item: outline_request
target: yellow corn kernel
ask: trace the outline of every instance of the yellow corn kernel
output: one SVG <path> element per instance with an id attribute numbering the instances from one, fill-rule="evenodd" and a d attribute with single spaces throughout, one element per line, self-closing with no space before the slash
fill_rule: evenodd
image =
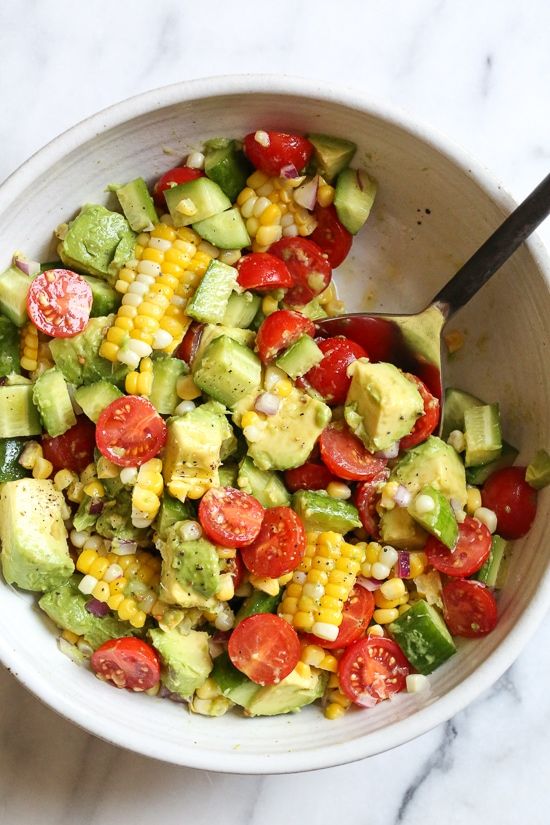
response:
<path id="1" fill-rule="evenodd" d="M 104 487 L 99 480 L 94 479 L 84 486 L 84 493 L 89 496 L 93 498 L 101 498 L 105 495 L 105 491 Z"/>
<path id="2" fill-rule="evenodd" d="M 242 416 L 241 422 L 241 426 L 243 429 L 250 426 L 255 426 L 262 420 L 259 414 L 253 411 L 246 411 Z"/>
<path id="3" fill-rule="evenodd" d="M 374 611 L 373 616 L 374 621 L 380 625 L 388 624 L 394 621 L 398 618 L 399 614 L 398 610 L 395 608 L 390 609 L 378 609 Z"/>
<path id="4" fill-rule="evenodd" d="M 380 591 L 385 598 L 389 600 L 399 600 L 406 592 L 406 588 L 402 579 L 400 578 L 390 578 L 381 584 Z"/>
<path id="5" fill-rule="evenodd" d="M 220 577 L 220 586 L 215 594 L 217 599 L 224 602 L 228 601 L 233 598 L 234 594 L 234 588 L 233 579 L 231 574 L 225 574 Z"/>
<path id="6" fill-rule="evenodd" d="M 237 553 L 236 549 L 232 548 L 222 547 L 219 546 L 216 548 L 219 559 L 231 559 L 236 557 Z"/>
<path id="7" fill-rule="evenodd" d="M 173 227 L 168 226 L 164 223 L 159 223 L 154 228 L 151 233 L 151 237 L 161 238 L 161 239 L 173 242 L 177 238 L 177 234 Z"/>
<path id="8" fill-rule="evenodd" d="M 125 592 L 126 588 L 128 584 L 128 579 L 126 576 L 122 576 L 109 583 L 110 591 L 111 595 L 117 595 Z M 122 566 L 118 560 L 119 565 Z"/>
<path id="9" fill-rule="evenodd" d="M 476 510 L 482 506 L 482 500 L 480 491 L 476 487 L 468 486 L 467 489 L 467 494 L 466 511 L 469 515 L 473 515 Z"/>
<path id="10" fill-rule="evenodd" d="M 376 542 L 371 542 L 367 545 L 366 552 L 366 561 L 371 564 L 377 563 L 382 548 L 380 544 Z"/>
<path id="11" fill-rule="evenodd" d="M 42 457 L 38 457 L 36 461 L 32 470 L 32 474 L 33 478 L 38 479 L 46 479 L 50 477 L 53 470 L 53 464 L 48 460 Z"/>
<path id="12" fill-rule="evenodd" d="M 325 657 L 325 652 L 322 647 L 315 645 L 307 645 L 302 649 L 301 661 L 313 667 L 320 667 L 321 663 Z"/>
<path id="13" fill-rule="evenodd" d="M 135 395 L 139 393 L 137 391 L 139 374 L 137 371 L 131 371 L 126 375 L 125 382 L 125 388 L 126 392 L 130 395 Z"/>
<path id="14" fill-rule="evenodd" d="M 239 194 L 236 202 L 238 206 L 242 206 L 248 199 L 255 196 L 256 194 L 253 188 L 249 187 L 245 187 Z"/>
<path id="15" fill-rule="evenodd" d="M 408 603 L 404 604 L 403 604 L 398 607 L 398 611 L 399 615 L 401 615 L 407 611 L 412 606 Z"/>
<path id="16" fill-rule="evenodd" d="M 37 368 L 37 360 L 34 358 L 30 358 L 24 355 L 20 360 L 20 364 L 23 369 L 27 371 L 32 372 Z"/>
<path id="17" fill-rule="evenodd" d="M 108 583 L 102 581 L 98 581 L 92 591 L 92 596 L 101 602 L 107 602 L 110 596 L 110 592 Z"/>
<path id="18" fill-rule="evenodd" d="M 317 194 L 317 200 L 318 204 L 322 207 L 326 207 L 332 204 L 334 200 L 335 193 L 335 189 L 330 185 L 325 183 L 319 186 Z"/>
<path id="19" fill-rule="evenodd" d="M 130 625 L 136 628 L 141 628 L 144 626 L 147 616 L 145 612 L 139 609 L 138 609 L 130 615 L 129 620 Z"/>
<path id="20" fill-rule="evenodd" d="M 311 673 L 310 666 L 302 661 L 299 661 L 296 665 L 295 670 L 298 675 L 302 678 L 307 679 L 311 678 Z"/>
<path id="21" fill-rule="evenodd" d="M 427 555 L 423 552 L 412 552 L 409 554 L 410 572 L 408 578 L 413 579 L 425 572 L 427 565 Z"/>
<path id="22" fill-rule="evenodd" d="M 62 469 L 57 472 L 54 477 L 54 485 L 58 491 L 62 491 L 68 488 L 77 478 L 76 474 L 70 470 L 66 469 Z"/>
<path id="23" fill-rule="evenodd" d="M 250 575 L 249 580 L 254 588 L 270 595 L 275 596 L 280 592 L 280 586 L 278 580 L 273 578 L 261 577 Z"/>
<path id="24" fill-rule="evenodd" d="M 384 629 L 378 624 L 370 626 L 367 630 L 367 635 L 378 637 L 384 637 Z"/>
<path id="25" fill-rule="evenodd" d="M 102 579 L 106 571 L 109 566 L 109 563 L 106 557 L 98 555 L 96 559 L 92 563 L 89 567 L 87 573 L 91 575 L 99 580 Z"/>
<path id="26" fill-rule="evenodd" d="M 376 607 L 383 609 L 393 609 L 399 606 L 400 602 L 399 598 L 393 599 L 389 599 L 385 598 L 380 589 L 374 593 L 374 599 Z"/>
<path id="27" fill-rule="evenodd" d="M 80 636 L 76 634 L 69 630 L 66 629 L 61 632 L 61 637 L 74 646 L 80 638 Z"/>
<path id="28" fill-rule="evenodd" d="M 281 216 L 281 210 L 279 206 L 275 203 L 271 203 L 261 214 L 259 219 L 260 225 L 268 227 L 275 224 L 279 223 Z"/>
<path id="29" fill-rule="evenodd" d="M 349 708 L 351 704 L 351 700 L 340 691 L 339 687 L 338 689 L 331 691 L 329 695 L 330 701 L 339 705 L 344 709 Z"/>
<path id="30" fill-rule="evenodd" d="M 19 463 L 26 469 L 32 470 L 38 459 L 43 457 L 43 452 L 42 447 L 38 442 L 30 441 L 25 446 L 20 456 Z"/>
<path id="31" fill-rule="evenodd" d="M 76 569 L 80 572 L 85 574 L 89 573 L 91 567 L 98 557 L 98 554 L 95 550 L 89 549 L 82 551 L 79 556 L 76 563 Z"/>
<path id="32" fill-rule="evenodd" d="M 346 713 L 346 708 L 339 704 L 334 702 L 332 702 L 326 706 L 324 710 L 324 715 L 327 719 L 332 721 L 338 719 Z"/>
<path id="33" fill-rule="evenodd" d="M 326 653 L 321 662 L 319 666 L 320 669 L 333 673 L 337 673 L 338 669 L 338 661 L 336 657 L 330 653 Z"/>
<path id="34" fill-rule="evenodd" d="M 139 481 L 133 489 L 132 498 L 132 506 L 141 512 L 150 515 L 158 511 L 160 504 L 158 496 L 154 493 L 140 486 Z"/>
<path id="35" fill-rule="evenodd" d="M 453 354 L 462 348 L 465 342 L 465 336 L 461 331 L 457 330 L 451 330 L 443 335 L 446 346 L 448 350 L 449 354 Z"/>
<path id="36" fill-rule="evenodd" d="M 116 593 L 109 596 L 107 603 L 110 609 L 117 611 L 121 604 L 125 598 L 124 594 L 120 593 Z"/>
<path id="37" fill-rule="evenodd" d="M 255 239 L 257 244 L 263 247 L 268 247 L 280 240 L 282 236 L 282 228 L 277 223 L 276 225 L 266 226 L 260 226 L 256 232 Z"/>
<path id="38" fill-rule="evenodd" d="M 262 309 L 263 313 L 267 316 L 273 313 L 278 310 L 278 303 L 276 299 L 269 295 L 266 295 L 262 301 Z"/>
<path id="39" fill-rule="evenodd" d="M 312 615 L 308 613 L 301 610 L 298 610 L 294 615 L 292 619 L 292 624 L 296 629 L 307 630 L 311 630 L 314 622 Z"/>
<path id="40" fill-rule="evenodd" d="M 292 391 L 293 387 L 292 383 L 286 379 L 282 379 L 278 381 L 274 388 L 275 394 L 281 397 L 288 397 Z"/>
<path id="41" fill-rule="evenodd" d="M 257 170 L 249 176 L 247 180 L 247 186 L 254 190 L 256 190 L 261 187 L 265 185 L 269 180 L 269 176 L 265 173 L 259 170 Z"/>
<path id="42" fill-rule="evenodd" d="M 104 339 L 99 349 L 99 355 L 112 362 L 116 361 L 118 350 L 119 352 L 119 346 L 114 343 Z"/>
<path id="43" fill-rule="evenodd" d="M 327 487 L 326 490 L 329 496 L 338 500 L 346 500 L 350 498 L 352 493 L 350 487 L 346 484 L 342 482 L 330 482 Z"/>
<path id="44" fill-rule="evenodd" d="M 121 620 L 129 620 L 134 613 L 138 610 L 135 599 L 126 597 L 120 604 L 118 608 L 118 615 Z"/>

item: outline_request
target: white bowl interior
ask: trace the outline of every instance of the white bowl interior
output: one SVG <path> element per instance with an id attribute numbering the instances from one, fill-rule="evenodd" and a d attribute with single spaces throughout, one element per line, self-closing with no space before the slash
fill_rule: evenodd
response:
<path id="1" fill-rule="evenodd" d="M 352 97 L 297 84 L 268 82 L 254 84 L 243 79 L 233 82 L 184 84 L 130 101 L 80 125 L 31 160 L 0 191 L 0 260 L 6 264 L 15 247 L 43 259 L 52 255 L 52 229 L 88 202 L 106 202 L 105 185 L 142 175 L 152 180 L 209 136 L 240 136 L 256 127 L 325 132 L 353 139 L 360 146 L 355 162 L 364 163 L 380 185 L 373 216 L 354 242 L 352 254 L 336 277 L 348 308 L 409 312 L 419 310 L 501 220 L 512 203 L 454 150 L 445 152 L 424 135 L 401 125 L 378 110 L 367 111 Z M 0 652 L 4 661 L 32 691 L 70 719 L 117 744 L 169 761 L 209 769 L 249 772 L 281 772 L 328 766 L 366 756 L 404 742 L 450 716 L 495 679 L 511 662 L 548 602 L 548 548 L 543 539 L 550 499 L 544 494 L 536 523 L 527 540 L 517 543 L 510 577 L 501 599 L 502 618 L 496 630 L 484 640 L 462 644 L 458 655 L 431 677 L 431 692 L 413 696 L 403 695 L 372 710 L 352 712 L 337 722 L 327 722 L 316 706 L 291 716 L 249 720 L 232 713 L 216 720 L 190 715 L 173 703 L 113 690 L 58 653 L 52 628 L 33 605 L 31 596 L 0 586 Z M 537 243 L 521 249 L 497 276 L 451 324 L 466 332 L 466 345 L 448 364 L 447 383 L 501 403 L 506 438 L 521 448 L 521 457 L 527 459 L 541 446 L 550 444 L 549 422 L 548 325 L 550 296 Z"/>

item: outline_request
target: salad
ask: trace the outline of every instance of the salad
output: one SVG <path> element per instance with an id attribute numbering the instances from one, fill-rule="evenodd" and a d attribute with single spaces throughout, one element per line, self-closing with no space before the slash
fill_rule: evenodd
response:
<path id="1" fill-rule="evenodd" d="M 497 594 L 505 579 L 511 541 L 526 535 L 536 514 L 537 491 L 550 482 L 550 456 L 542 449 L 528 467 L 512 466 L 518 451 L 503 439 L 499 407 L 459 390 L 448 390 L 440 429 L 440 400 L 418 376 L 406 373 L 384 356 L 384 342 L 323 336 L 315 322 L 343 311 L 332 278 L 372 210 L 377 186 L 365 170 L 351 166 L 357 148 L 350 140 L 319 134 L 299 135 L 260 130 L 239 139 L 212 139 L 149 187 L 143 178 L 109 186 L 112 208 L 91 203 L 55 231 L 55 253 L 49 262 L 32 261 L 19 251 L 0 279 L 0 562 L 6 583 L 37 593 L 39 606 L 59 629 L 60 650 L 110 685 L 183 702 L 192 712 L 215 717 L 239 707 L 248 716 L 284 714 L 319 700 L 327 719 L 336 719 L 354 705 L 369 708 L 399 692 L 427 690 L 427 676 L 455 654 L 457 637 L 478 638 L 492 631 L 498 620 Z"/>

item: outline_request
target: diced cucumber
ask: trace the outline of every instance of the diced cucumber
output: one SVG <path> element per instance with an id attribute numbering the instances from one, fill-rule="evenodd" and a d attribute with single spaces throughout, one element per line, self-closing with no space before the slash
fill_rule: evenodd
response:
<path id="1" fill-rule="evenodd" d="M 316 298 L 300 308 L 300 312 L 308 318 L 313 321 L 319 320 L 328 317 L 328 314 L 319 302 L 320 301 Z"/>
<path id="2" fill-rule="evenodd" d="M 17 385 L 0 387 L 0 438 L 9 438 L 36 435 L 42 433 L 42 428 L 38 411 L 33 401 L 33 384 L 19 384 Z"/>
<path id="3" fill-rule="evenodd" d="M 328 183 L 332 182 L 340 172 L 346 168 L 352 160 L 357 148 L 356 144 L 344 139 L 323 134 L 309 134 L 308 138 L 314 147 L 314 154 L 317 170 Z"/>
<path id="4" fill-rule="evenodd" d="M 166 203 L 176 227 L 187 226 L 201 221 L 226 210 L 233 204 L 218 185 L 207 177 L 201 177 L 173 187 L 164 191 Z"/>
<path id="5" fill-rule="evenodd" d="M 26 439 L 20 438 L 5 438 L 0 440 L 0 483 L 17 480 L 30 475 L 30 471 L 25 469 L 19 462 L 19 458 L 26 443 Z"/>
<path id="6" fill-rule="evenodd" d="M 322 360 L 324 356 L 322 352 L 310 335 L 302 335 L 297 341 L 280 356 L 276 359 L 276 366 L 283 370 L 293 379 L 303 375 Z"/>
<path id="7" fill-rule="evenodd" d="M 12 373 L 18 373 L 20 370 L 20 336 L 18 328 L 6 317 L 0 316 L 0 376 L 6 376 Z"/>
<path id="8" fill-rule="evenodd" d="M 490 555 L 482 567 L 475 576 L 476 579 L 489 587 L 500 589 L 504 586 L 508 570 L 509 562 L 509 555 L 510 545 L 502 538 L 496 534 L 492 536 L 492 541 Z"/>
<path id="9" fill-rule="evenodd" d="M 444 495 L 433 487 L 429 485 L 422 488 L 407 509 L 412 518 L 422 527 L 437 538 L 447 547 L 452 550 L 456 545 L 458 537 L 458 525 L 450 503 Z M 418 510 L 419 496 L 432 500 L 433 508 L 426 512 Z"/>
<path id="10" fill-rule="evenodd" d="M 456 652 L 456 646 L 442 618 L 436 609 L 423 600 L 419 600 L 396 620 L 388 626 L 388 631 L 399 646 L 408 660 L 421 674 L 428 675 L 441 665 Z"/>
<path id="11" fill-rule="evenodd" d="M 203 355 L 210 343 L 221 336 L 226 336 L 236 341 L 240 344 L 250 349 L 254 347 L 255 336 L 253 331 L 249 329 L 243 329 L 236 327 L 229 327 L 224 325 L 210 324 L 206 324 L 202 329 L 197 347 L 193 359 L 191 367 L 193 372 L 197 368 Z"/>
<path id="12" fill-rule="evenodd" d="M 246 186 L 246 180 L 252 169 L 242 150 L 238 149 L 235 140 L 219 139 L 213 139 L 205 144 L 205 160 L 204 169 L 207 177 L 216 182 L 231 201 L 234 202 L 240 192 Z"/>
<path id="13" fill-rule="evenodd" d="M 192 228 L 205 240 L 221 249 L 240 249 L 250 245 L 251 241 L 244 221 L 238 208 L 234 207 L 226 211 L 219 213 L 196 223 L 193 223 Z"/>
<path id="14" fill-rule="evenodd" d="M 227 463 L 219 467 L 218 471 L 220 484 L 221 487 L 237 487 L 237 480 L 239 472 L 239 468 L 237 464 Z"/>
<path id="15" fill-rule="evenodd" d="M 61 435 L 77 423 L 67 385 L 62 373 L 58 368 L 54 367 L 41 374 L 34 385 L 33 394 L 33 400 L 39 411 L 44 427 L 49 435 L 55 437 Z"/>
<path id="16" fill-rule="evenodd" d="M 546 450 L 542 449 L 536 453 L 534 460 L 528 466 L 526 472 L 526 480 L 529 485 L 535 489 L 539 490 L 550 484 L 550 456 Z"/>
<path id="17" fill-rule="evenodd" d="M 346 229 L 352 234 L 357 234 L 367 220 L 373 205 L 376 193 L 376 185 L 363 169 L 344 169 L 338 176 L 335 192 L 334 204 L 339 219 Z"/>
<path id="18" fill-rule="evenodd" d="M 211 677 L 217 684 L 224 695 L 236 704 L 246 706 L 255 694 L 260 690 L 260 686 L 254 683 L 233 665 L 226 651 L 215 658 Z"/>
<path id="19" fill-rule="evenodd" d="M 125 216 L 132 230 L 136 232 L 150 231 L 158 221 L 158 218 L 153 200 L 150 195 L 146 184 L 143 178 L 140 177 L 122 186 L 116 188 L 116 194 Z"/>
<path id="20" fill-rule="evenodd" d="M 244 397 L 260 387 L 261 377 L 261 367 L 259 359 L 251 350 L 225 335 L 213 340 L 204 351 L 194 371 L 193 377 L 196 385 L 211 397 L 231 409 Z"/>
<path id="21" fill-rule="evenodd" d="M 485 402 L 474 396 L 464 391 L 453 388 L 448 388 L 445 392 L 444 406 L 441 438 L 445 441 L 453 430 L 464 431 L 464 414 L 466 410 L 474 406 L 483 406 Z"/>
<path id="22" fill-rule="evenodd" d="M 161 539 L 164 539 L 169 528 L 177 522 L 195 518 L 195 511 L 193 506 L 190 501 L 181 502 L 164 491 L 159 512 L 155 522 L 155 529 Z"/>
<path id="23" fill-rule="evenodd" d="M 101 380 L 91 384 L 82 386 L 77 388 L 74 395 L 76 403 L 80 406 L 86 416 L 96 424 L 102 411 L 112 402 L 124 394 L 114 385 L 106 380 Z"/>
<path id="24" fill-rule="evenodd" d="M 172 415 L 181 399 L 177 396 L 177 382 L 179 377 L 187 373 L 188 369 L 182 360 L 166 356 L 168 357 L 156 359 L 153 363 L 153 384 L 149 399 L 151 403 L 161 415 Z"/>
<path id="25" fill-rule="evenodd" d="M 229 298 L 226 310 L 222 322 L 223 326 L 241 328 L 245 329 L 249 327 L 259 309 L 261 301 L 261 297 L 248 291 L 241 293 L 232 292 Z"/>
<path id="26" fill-rule="evenodd" d="M 207 269 L 194 294 L 186 306 L 186 314 L 198 321 L 205 323 L 222 324 L 229 300 L 231 294 L 237 286 L 237 273 L 236 269 L 216 260 L 212 260 Z"/>
<path id="27" fill-rule="evenodd" d="M 22 327 L 28 320 L 26 303 L 28 291 L 31 283 L 31 278 L 23 273 L 18 267 L 11 266 L 0 275 L 0 311 L 18 327 Z"/>
<path id="28" fill-rule="evenodd" d="M 280 477 L 273 471 L 258 469 L 250 457 L 245 457 L 239 467 L 237 482 L 239 488 L 252 495 L 265 507 L 289 506 L 290 496 Z"/>
<path id="29" fill-rule="evenodd" d="M 361 522 L 356 508 L 350 502 L 335 499 L 323 492 L 304 490 L 299 490 L 292 497 L 292 507 L 304 523 L 305 531 L 332 531 L 343 534 L 353 529 L 361 527 Z"/>
<path id="30" fill-rule="evenodd" d="M 496 471 L 512 465 L 516 459 L 519 453 L 517 449 L 503 440 L 501 454 L 497 459 L 484 465 L 466 468 L 466 479 L 468 484 L 478 486 L 482 484 Z"/>
<path id="31" fill-rule="evenodd" d="M 282 597 L 282 591 L 275 596 L 270 595 L 258 590 L 254 590 L 252 594 L 246 598 L 236 615 L 235 625 L 249 617 L 261 613 L 276 613 L 280 601 Z"/>
<path id="32" fill-rule="evenodd" d="M 464 414 L 464 420 L 466 447 L 465 466 L 469 467 L 487 464 L 500 456 L 502 448 L 502 439 L 500 423 L 499 405 L 496 403 L 487 405 L 469 407 Z"/>

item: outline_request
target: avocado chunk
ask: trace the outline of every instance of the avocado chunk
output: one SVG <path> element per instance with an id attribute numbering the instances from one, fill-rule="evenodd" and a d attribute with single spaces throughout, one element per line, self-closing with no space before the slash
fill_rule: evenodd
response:
<path id="1" fill-rule="evenodd" d="M 80 502 L 76 512 L 73 517 L 73 528 L 77 531 L 89 531 L 94 527 L 100 514 L 91 512 L 91 505 L 94 500 L 88 495 L 84 494 L 82 501 Z"/>
<path id="2" fill-rule="evenodd" d="M 504 586 L 507 576 L 510 558 L 510 545 L 499 535 L 496 534 L 492 536 L 492 542 L 489 557 L 479 571 L 475 574 L 474 578 L 488 586 L 496 589 L 500 589 Z"/>
<path id="3" fill-rule="evenodd" d="M 248 454 L 260 470 L 284 470 L 301 466 L 307 459 L 321 433 L 331 419 L 331 410 L 326 404 L 293 387 L 292 391 L 286 398 L 282 398 L 278 412 L 263 421 L 254 434 L 254 440 L 248 439 Z"/>
<path id="4" fill-rule="evenodd" d="M 376 193 L 376 185 L 364 170 L 346 169 L 339 174 L 336 185 L 334 203 L 338 218 L 347 230 L 354 235 L 358 233 L 368 218 L 373 205 Z"/>
<path id="5" fill-rule="evenodd" d="M 169 529 L 177 522 L 194 519 L 196 514 L 192 505 L 189 501 L 182 502 L 175 498 L 164 492 L 162 498 L 160 508 L 154 526 L 157 533 L 161 540 L 165 540 Z"/>
<path id="6" fill-rule="evenodd" d="M 191 630 L 187 635 L 183 635 L 178 629 L 165 630 L 155 629 L 149 632 L 151 642 L 158 652 L 162 661 L 161 680 L 168 690 L 181 696 L 187 698 L 206 681 L 212 669 L 213 665 L 208 646 L 208 636 L 206 632 Z"/>
<path id="7" fill-rule="evenodd" d="M 260 690 L 260 686 L 251 681 L 240 671 L 233 665 L 226 651 L 225 651 L 215 658 L 211 676 L 221 690 L 222 694 L 236 704 L 246 707 L 253 695 Z"/>
<path id="8" fill-rule="evenodd" d="M 458 537 L 458 525 L 454 513 L 450 504 L 443 494 L 431 486 L 424 486 L 408 507 L 408 511 L 414 520 L 451 550 L 455 548 Z M 431 501 L 432 507 L 428 510 L 419 508 L 419 500 L 421 496 L 424 505 Z"/>
<path id="9" fill-rule="evenodd" d="M 216 607 L 216 600 L 213 596 L 219 585 L 219 561 L 215 547 L 204 539 L 194 542 L 185 540 L 182 535 L 183 522 L 177 522 L 167 530 L 164 540 L 157 536 L 156 543 L 162 557 L 161 580 L 160 590 L 162 599 L 170 604 L 176 604 L 184 608 L 194 607 L 212 609 Z"/>
<path id="10" fill-rule="evenodd" d="M 180 401 L 177 391 L 177 386 L 178 378 L 188 372 L 186 365 L 181 359 L 169 357 L 157 358 L 153 363 L 153 382 L 149 400 L 161 415 L 172 415 Z"/>
<path id="11" fill-rule="evenodd" d="M 112 402 L 124 394 L 113 384 L 106 380 L 101 380 L 90 384 L 79 387 L 75 392 L 75 401 L 81 408 L 87 417 L 96 423 L 102 411 Z"/>
<path id="12" fill-rule="evenodd" d="M 134 180 L 122 186 L 117 187 L 115 191 L 121 207 L 128 222 L 132 230 L 136 232 L 151 231 L 156 223 L 158 222 L 158 218 L 153 200 L 150 195 L 146 184 L 143 178 L 139 177 Z"/>
<path id="13" fill-rule="evenodd" d="M 222 322 L 225 314 L 230 296 L 237 286 L 237 270 L 233 267 L 227 265 L 214 259 L 210 263 L 200 282 L 198 287 L 186 306 L 186 314 L 200 322 L 217 324 Z"/>
<path id="14" fill-rule="evenodd" d="M 14 324 L 18 327 L 22 327 L 28 321 L 27 310 L 27 295 L 31 282 L 31 278 L 23 273 L 18 267 L 11 266 L 0 275 L 0 311 Z"/>
<path id="15" fill-rule="evenodd" d="M 198 484 L 206 489 L 219 484 L 218 469 L 221 462 L 221 451 L 223 442 L 232 435 L 232 429 L 223 412 L 223 407 L 215 402 L 199 406 L 182 416 L 177 416 L 169 420 L 163 467 L 164 480 L 170 494 L 184 502 L 189 491 Z"/>
<path id="16" fill-rule="evenodd" d="M 165 199 L 171 216 L 177 228 L 194 224 L 226 210 L 232 206 L 231 202 L 217 183 L 207 177 L 201 177 L 173 187 L 164 191 Z"/>
<path id="17" fill-rule="evenodd" d="M 294 379 L 305 374 L 314 366 L 321 362 L 323 358 L 323 353 L 310 335 L 303 335 L 276 360 L 276 366 L 288 374 L 290 378 Z"/>
<path id="18" fill-rule="evenodd" d="M 42 433 L 42 428 L 38 411 L 33 401 L 33 388 L 31 384 L 21 384 L 0 386 L 0 438 L 9 438 L 36 435 Z"/>
<path id="19" fill-rule="evenodd" d="M 311 667 L 309 675 L 303 675 L 295 669 L 285 678 L 277 684 L 269 685 L 261 688 L 258 692 L 254 693 L 246 706 L 248 713 L 253 716 L 271 716 L 296 711 L 320 698 L 324 693 L 328 680 L 328 674 Z"/>
<path id="20" fill-rule="evenodd" d="M 19 462 L 20 455 L 26 443 L 26 439 L 22 438 L 4 438 L 0 440 L 0 483 L 8 481 L 14 481 L 26 477 L 30 475 L 30 471 L 24 468 Z"/>
<path id="21" fill-rule="evenodd" d="M 260 307 L 261 299 L 259 295 L 254 295 L 252 292 L 246 291 L 242 293 L 237 293 L 233 292 L 230 296 L 222 322 L 223 326 L 242 328 L 244 329 L 248 328 L 254 319 Z"/>
<path id="22" fill-rule="evenodd" d="M 121 303 L 121 294 L 117 292 L 106 282 L 92 276 L 86 275 L 81 275 L 89 285 L 92 291 L 92 306 L 90 312 L 90 317 L 101 317 L 117 311 Z"/>
<path id="23" fill-rule="evenodd" d="M 313 321 L 319 320 L 328 317 L 328 314 L 320 303 L 318 298 L 314 298 L 314 299 L 300 308 L 299 311 L 308 318 Z"/>
<path id="24" fill-rule="evenodd" d="M 78 386 L 105 379 L 115 384 L 122 383 L 129 368 L 122 364 L 115 366 L 109 361 L 99 355 L 99 349 L 106 333 L 114 321 L 114 315 L 103 317 L 91 318 L 82 332 L 69 338 L 55 338 L 50 343 L 50 350 L 56 366 L 60 369 L 68 383 Z"/>
<path id="25" fill-rule="evenodd" d="M 302 521 L 306 531 L 333 531 L 342 535 L 356 528 L 361 527 L 361 523 L 356 507 L 348 502 L 335 499 L 323 491 L 298 490 L 292 497 L 292 506 Z"/>
<path id="26" fill-rule="evenodd" d="M 6 317 L 0 316 L 0 377 L 6 376 L 13 372 L 17 373 L 20 371 L 19 332 L 18 328 Z"/>
<path id="27" fill-rule="evenodd" d="M 401 370 L 389 363 L 372 363 L 365 358 L 360 358 L 348 367 L 348 373 L 352 378 L 345 405 L 345 418 L 350 428 L 361 440 L 369 452 L 384 451 L 411 431 L 417 418 L 422 414 L 424 407 L 422 398 L 415 384 L 406 377 Z"/>
<path id="28" fill-rule="evenodd" d="M 257 468 L 250 457 L 245 457 L 239 466 L 237 480 L 238 487 L 256 498 L 266 508 L 282 506 L 287 506 L 290 502 L 290 496 L 280 477 L 275 472 L 261 470 Z"/>
<path id="29" fill-rule="evenodd" d="M 546 450 L 540 449 L 536 454 L 532 462 L 527 466 L 525 478 L 528 484 L 536 490 L 542 489 L 550 484 L 550 456 Z"/>
<path id="30" fill-rule="evenodd" d="M 496 459 L 486 464 L 472 467 L 466 467 L 466 479 L 468 484 L 477 486 L 481 485 L 496 471 L 513 465 L 519 453 L 517 449 L 503 440 L 500 456 Z"/>
<path id="31" fill-rule="evenodd" d="M 205 144 L 205 160 L 204 167 L 207 177 L 217 183 L 231 202 L 235 201 L 241 190 L 245 187 L 247 178 L 253 169 L 242 151 L 238 149 L 235 141 L 226 139 L 212 139 Z"/>
<path id="32" fill-rule="evenodd" d="M 109 614 L 103 617 L 95 616 L 86 609 L 86 603 L 90 600 L 78 590 L 79 576 L 73 576 L 66 582 L 45 593 L 39 600 L 38 605 L 60 629 L 69 631 L 83 638 L 94 650 L 110 639 L 135 635 L 136 631 L 127 622 L 123 622 Z"/>
<path id="33" fill-rule="evenodd" d="M 484 465 L 499 458 L 502 450 L 502 442 L 499 407 L 498 403 L 489 405 L 473 406 L 465 410 L 464 416 L 465 438 L 466 444 L 465 463 L 466 467 Z"/>
<path id="34" fill-rule="evenodd" d="M 464 415 L 466 410 L 474 406 L 482 406 L 484 402 L 467 392 L 454 388 L 447 388 L 445 391 L 445 398 L 443 420 L 441 430 L 441 436 L 443 440 L 447 440 L 451 432 L 455 430 L 464 431 Z"/>
<path id="35" fill-rule="evenodd" d="M 33 400 L 39 411 L 44 427 L 49 435 L 53 437 L 61 435 L 77 423 L 67 385 L 62 373 L 58 368 L 54 367 L 42 373 L 35 382 L 33 392 Z"/>
<path id="36" fill-rule="evenodd" d="M 65 505 L 62 493 L 56 490 L 52 481 L 26 478 L 15 481 L 5 482 L 0 493 L 0 537 L 2 549 L 1 558 L 3 574 L 8 584 L 15 584 L 25 590 L 42 591 L 54 588 L 68 579 L 74 571 L 74 565 L 69 553 L 66 530 L 63 518 Z"/>
<path id="37" fill-rule="evenodd" d="M 318 172 L 326 181 L 330 183 L 349 165 L 355 154 L 357 148 L 356 144 L 348 140 L 323 134 L 309 134 L 308 138 L 314 147 L 314 156 Z"/>
<path id="38" fill-rule="evenodd" d="M 417 495 L 424 486 L 430 485 L 440 492 L 448 499 L 454 498 L 460 506 L 464 508 L 467 497 L 465 471 L 461 459 L 453 448 L 437 437 L 431 435 L 425 442 L 405 452 L 391 472 L 390 479 L 406 487 L 413 496 Z M 408 512 L 403 508 L 396 508 L 383 514 L 381 520 L 381 533 L 383 541 L 394 546 L 406 549 L 420 549 L 426 541 L 426 533 L 414 521 Z"/>
<path id="39" fill-rule="evenodd" d="M 193 230 L 208 242 L 222 249 L 241 249 L 252 244 L 244 221 L 238 208 L 234 207 L 226 211 L 219 213 L 196 223 L 192 225 Z"/>
<path id="40" fill-rule="evenodd" d="M 193 374 L 199 368 L 202 357 L 209 344 L 217 338 L 225 336 L 251 350 L 255 341 L 255 335 L 252 330 L 222 325 L 207 324 L 203 328 L 191 366 Z M 233 292 L 228 303 L 228 308 L 233 297 L 241 297 Z"/>
<path id="41" fill-rule="evenodd" d="M 131 518 L 132 509 L 131 498 L 131 493 L 129 489 L 121 488 L 116 495 L 116 499 L 106 502 L 103 509 L 96 522 L 95 529 L 98 534 L 107 539 L 118 539 L 124 541 L 143 541 L 147 531 L 133 526 Z"/>
<path id="42" fill-rule="evenodd" d="M 218 468 L 220 487 L 232 487 L 236 488 L 238 486 L 237 481 L 239 470 L 238 465 L 231 463 L 223 464 Z"/>
<path id="43" fill-rule="evenodd" d="M 423 600 L 419 600 L 396 620 L 388 626 L 389 632 L 413 667 L 424 675 L 428 675 L 441 665 L 456 652 L 456 646 L 442 618 L 436 609 Z"/>
<path id="44" fill-rule="evenodd" d="M 261 382 L 261 365 L 259 359 L 251 350 L 226 335 L 215 338 L 205 349 L 199 361 L 195 360 L 193 374 L 194 383 L 208 395 L 231 409 L 241 400 L 254 392 L 259 390 Z"/>
<path id="45" fill-rule="evenodd" d="M 124 216 L 99 205 L 89 204 L 84 206 L 74 220 L 69 223 L 68 231 L 58 247 L 58 253 L 66 266 L 78 268 L 91 275 L 103 278 L 114 286 L 119 269 L 132 257 L 136 237 Z"/>

